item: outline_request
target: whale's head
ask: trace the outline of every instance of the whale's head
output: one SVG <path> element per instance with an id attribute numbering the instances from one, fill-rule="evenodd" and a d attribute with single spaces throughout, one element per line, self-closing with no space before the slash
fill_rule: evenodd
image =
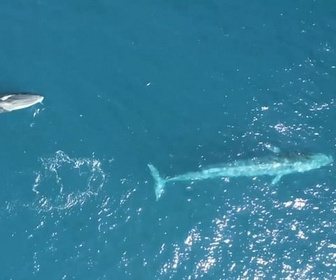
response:
<path id="1" fill-rule="evenodd" d="M 333 157 L 331 155 L 327 155 L 320 153 L 316 153 L 312 154 L 301 154 L 299 155 L 297 160 L 294 165 L 297 170 L 297 171 L 302 172 L 320 168 L 324 166 L 330 165 L 333 161 Z"/>

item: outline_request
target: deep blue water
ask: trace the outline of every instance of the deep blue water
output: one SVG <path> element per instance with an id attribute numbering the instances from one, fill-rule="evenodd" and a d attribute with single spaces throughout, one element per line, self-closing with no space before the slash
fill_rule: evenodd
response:
<path id="1" fill-rule="evenodd" d="M 252 178 L 220 179 L 190 183 L 176 183 L 168 186 L 162 198 L 157 202 L 153 190 L 154 183 L 146 164 L 152 162 L 164 176 L 171 176 L 214 164 L 252 157 L 266 156 L 271 153 L 263 147 L 266 142 L 279 147 L 283 153 L 300 152 L 319 152 L 335 156 L 336 84 L 336 7 L 332 1 L 239 2 L 223 1 L 84 1 L 16 1 L 0 2 L 0 92 L 27 91 L 42 94 L 45 98 L 44 103 L 27 109 L 1 115 L 0 240 L 0 279 L 243 279 L 336 279 L 336 179 L 333 165 L 303 174 L 287 175 L 274 187 L 269 177 Z"/>

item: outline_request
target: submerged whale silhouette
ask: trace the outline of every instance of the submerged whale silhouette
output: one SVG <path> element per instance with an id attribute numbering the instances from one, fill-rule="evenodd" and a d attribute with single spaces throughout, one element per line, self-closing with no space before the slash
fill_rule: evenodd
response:
<path id="1" fill-rule="evenodd" d="M 10 112 L 16 110 L 23 109 L 34 105 L 43 101 L 44 97 L 39 95 L 27 93 L 12 93 L 14 94 L 9 94 L 0 96 L 0 113 Z"/>
<path id="2" fill-rule="evenodd" d="M 273 176 L 272 184 L 274 185 L 280 181 L 281 177 L 288 174 L 305 172 L 331 164 L 333 160 L 332 156 L 319 153 L 313 154 L 299 154 L 288 156 L 275 156 L 264 158 L 254 158 L 250 160 L 238 160 L 231 163 L 223 164 L 214 167 L 210 167 L 202 170 L 165 178 L 161 177 L 157 169 L 152 164 L 148 164 L 148 166 L 155 182 L 155 195 L 157 200 L 162 196 L 166 184 L 170 182 L 187 181 L 192 181 L 210 179 L 221 177 L 251 177 L 268 175 L 269 176 Z"/>

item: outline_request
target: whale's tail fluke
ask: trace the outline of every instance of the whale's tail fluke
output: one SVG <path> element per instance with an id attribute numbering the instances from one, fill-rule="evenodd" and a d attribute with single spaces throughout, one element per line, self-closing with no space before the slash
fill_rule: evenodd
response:
<path id="1" fill-rule="evenodd" d="M 156 199 L 158 201 L 162 194 L 163 194 L 165 185 L 166 184 L 166 180 L 161 177 L 158 171 L 152 164 L 148 164 L 150 171 L 155 183 L 155 188 L 154 186 Z"/>

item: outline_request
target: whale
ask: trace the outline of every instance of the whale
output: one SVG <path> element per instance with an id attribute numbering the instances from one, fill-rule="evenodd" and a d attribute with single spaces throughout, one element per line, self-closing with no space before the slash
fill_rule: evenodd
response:
<path id="1" fill-rule="evenodd" d="M 273 178 L 270 185 L 276 185 L 281 179 L 285 175 L 297 173 L 301 173 L 320 168 L 329 165 L 333 162 L 333 156 L 320 153 L 311 153 L 307 154 L 295 153 L 297 154 L 283 155 L 277 155 L 261 158 L 254 158 L 246 160 L 237 160 L 233 162 L 216 165 L 201 169 L 200 170 L 170 177 L 162 177 L 156 167 L 150 163 L 147 164 L 154 181 L 154 187 L 156 200 L 158 201 L 164 192 L 166 184 L 172 182 L 195 181 L 205 180 L 218 178 L 247 177 L 272 176 Z M 278 153 L 279 149 L 273 149 Z"/>
<path id="2" fill-rule="evenodd" d="M 42 103 L 44 97 L 40 95 L 27 93 L 13 93 L 11 94 L 1 95 L 0 98 L 0 113 L 11 112 L 11 111 L 23 109 L 34 105 L 38 103 Z"/>

